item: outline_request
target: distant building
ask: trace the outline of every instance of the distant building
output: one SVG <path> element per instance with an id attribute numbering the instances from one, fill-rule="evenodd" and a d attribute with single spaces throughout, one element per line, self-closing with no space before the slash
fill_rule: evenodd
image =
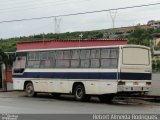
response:
<path id="1" fill-rule="evenodd" d="M 125 37 L 134 32 L 137 26 L 128 26 L 130 27 L 125 27 L 115 28 L 114 30 L 110 29 L 112 30 L 109 30 L 103 34 L 103 38 L 112 39 L 118 39 L 122 37 L 123 35 Z M 140 29 L 145 29 L 145 30 L 153 28 L 152 26 L 146 25 L 138 25 L 138 27 L 142 28 Z"/>
<path id="2" fill-rule="evenodd" d="M 160 20 L 156 21 L 152 20 L 148 22 L 147 25 L 152 27 L 155 28 L 160 28 Z"/>

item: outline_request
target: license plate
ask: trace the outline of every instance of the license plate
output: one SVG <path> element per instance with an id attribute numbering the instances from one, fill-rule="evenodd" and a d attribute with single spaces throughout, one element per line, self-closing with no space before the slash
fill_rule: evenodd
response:
<path id="1" fill-rule="evenodd" d="M 133 85 L 138 85 L 138 82 L 133 82 Z"/>

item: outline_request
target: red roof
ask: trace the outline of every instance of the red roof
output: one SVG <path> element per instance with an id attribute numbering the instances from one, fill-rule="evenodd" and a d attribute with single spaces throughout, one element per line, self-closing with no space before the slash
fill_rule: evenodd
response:
<path id="1" fill-rule="evenodd" d="M 95 46 L 102 46 L 117 45 L 123 45 L 127 44 L 127 40 L 80 40 L 82 41 L 76 40 L 51 40 L 49 41 L 42 41 L 26 42 L 19 42 L 16 44 L 17 50 L 26 50 L 39 49 L 43 49 L 58 48 L 76 47 L 80 47 Z"/>

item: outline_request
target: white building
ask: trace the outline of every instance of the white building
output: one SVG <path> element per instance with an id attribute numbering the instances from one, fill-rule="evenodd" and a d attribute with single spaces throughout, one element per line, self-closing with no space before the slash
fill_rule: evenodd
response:
<path id="1" fill-rule="evenodd" d="M 147 23 L 147 24 L 152 27 L 155 28 L 160 28 L 160 20 L 156 21 L 152 20 Z"/>

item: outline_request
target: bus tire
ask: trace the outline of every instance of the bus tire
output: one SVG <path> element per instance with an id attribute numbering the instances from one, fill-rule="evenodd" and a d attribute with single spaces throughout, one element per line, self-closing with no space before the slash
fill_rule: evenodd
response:
<path id="1" fill-rule="evenodd" d="M 90 96 L 85 94 L 85 89 L 83 85 L 82 84 L 78 84 L 80 85 L 75 86 L 74 92 L 74 96 L 77 101 L 89 101 L 90 100 Z"/>
<path id="2" fill-rule="evenodd" d="M 99 100 L 102 102 L 107 103 L 111 103 L 113 98 L 114 98 L 114 95 L 113 94 L 109 94 L 107 95 L 102 95 L 98 96 Z"/>
<path id="3" fill-rule="evenodd" d="M 27 83 L 27 84 L 25 88 L 25 92 L 28 97 L 34 97 L 38 94 L 34 91 L 34 87 L 32 83 L 31 82 Z"/>

